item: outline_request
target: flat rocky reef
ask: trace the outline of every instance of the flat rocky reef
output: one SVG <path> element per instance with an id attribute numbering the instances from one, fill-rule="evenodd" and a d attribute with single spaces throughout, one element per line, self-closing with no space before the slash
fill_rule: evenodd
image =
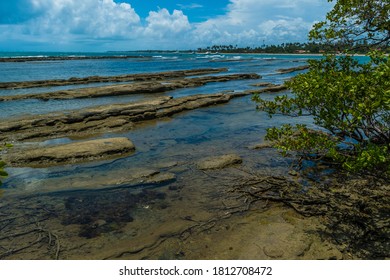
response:
<path id="1" fill-rule="evenodd" d="M 6 123 L 0 125 L 1 139 L 4 141 L 40 140 L 45 139 L 67 137 L 76 137 L 85 136 L 89 134 L 98 133 L 129 130 L 133 127 L 135 123 L 171 116 L 177 113 L 184 111 L 228 102 L 234 96 L 227 94 L 208 94 L 203 95 L 195 95 L 178 98 L 174 98 L 167 96 L 145 101 L 123 104 L 107 105 L 58 114 L 37 115 L 26 119 L 11 120 Z"/>
<path id="2" fill-rule="evenodd" d="M 308 65 L 303 65 L 301 66 L 294 67 L 288 68 L 286 68 L 278 69 L 277 72 L 283 74 L 291 73 L 293 72 L 306 70 L 310 68 L 310 66 Z"/>
<path id="3" fill-rule="evenodd" d="M 26 141 L 41 141 L 49 139 L 69 137 L 74 138 L 85 138 L 92 135 L 101 134 L 111 132 L 124 132 L 133 129 L 138 125 L 152 120 L 166 118 L 185 111 L 192 110 L 204 107 L 227 103 L 233 98 L 241 97 L 245 95 L 253 94 L 254 91 L 249 90 L 244 92 L 227 94 L 225 93 L 194 95 L 190 96 L 174 98 L 167 96 L 145 101 L 123 104 L 106 105 L 59 114 L 52 114 L 32 116 L 27 119 L 22 119 L 10 120 L 6 123 L 0 124 L 1 141 L 8 142 L 21 143 L 16 147 L 8 151 L 8 153 L 4 156 L 11 166 L 52 165 L 70 162 L 78 157 L 78 150 L 65 148 L 69 151 L 63 156 L 69 159 L 53 157 L 50 161 L 46 155 L 46 150 L 34 148 L 24 149 L 21 142 Z M 92 159 L 96 157 L 94 146 L 87 142 L 90 149 L 90 154 L 83 157 L 79 157 L 80 160 Z M 276 86 L 255 91 L 270 92 L 285 90 L 283 86 Z M 118 153 L 104 153 L 111 157 Z M 84 145 L 82 141 L 74 145 Z M 96 158 L 102 159 L 103 154 Z M 102 147 L 96 146 L 98 150 Z M 111 148 L 115 151 L 115 146 Z M 43 156 L 38 156 L 40 152 Z M 61 149 L 61 145 L 57 148 Z"/>
<path id="4" fill-rule="evenodd" d="M 122 172 L 108 169 L 118 158 L 131 157 L 137 148 L 130 139 L 123 137 L 103 138 L 102 134 L 126 132 L 158 119 L 167 119 L 183 112 L 200 108 L 225 104 L 235 98 L 256 93 L 270 93 L 286 91 L 286 86 L 258 82 L 255 89 L 209 94 L 199 94 L 181 97 L 162 96 L 124 104 L 114 104 L 7 120 L 0 124 L 0 141 L 14 143 L 14 148 L 8 150 L 2 155 L 11 167 L 45 167 L 77 164 L 87 162 L 101 164 L 101 174 L 81 174 L 87 178 L 72 177 L 58 183 L 55 178 L 46 178 L 49 183 L 39 187 L 38 195 L 32 181 L 23 194 L 11 189 L 0 201 L 0 259 L 384 259 L 389 257 L 389 184 L 384 179 L 369 176 L 361 177 L 333 174 L 321 180 L 312 180 L 302 172 L 285 172 L 285 176 L 265 172 L 249 164 L 249 158 L 234 152 L 219 154 L 203 151 L 203 157 L 190 161 L 159 162 L 149 168 L 136 167 Z M 54 99 L 88 98 L 119 94 L 160 93 L 179 88 L 198 87 L 210 82 L 222 82 L 244 79 L 260 79 L 257 74 L 239 74 L 195 77 L 187 78 L 192 75 L 217 74 L 225 69 L 208 69 L 198 72 L 189 70 L 139 77 L 130 84 L 105 86 L 32 95 L 4 97 L 3 101 L 27 98 Z M 249 146 L 247 152 L 254 158 L 272 148 L 268 142 Z M 79 139 L 67 144 L 48 145 L 41 142 L 60 138 Z M 94 80 L 90 78 L 74 80 L 75 84 Z M 284 71 L 300 71 L 307 68 L 301 67 Z M 34 83 L 18 85 L 28 88 Z M 59 83 L 73 83 L 71 79 Z"/>
<path id="5" fill-rule="evenodd" d="M 11 101 L 27 99 L 32 99 L 49 100 L 54 99 L 58 100 L 65 99 L 93 98 L 124 95 L 162 93 L 184 88 L 199 87 L 212 82 L 224 82 L 236 80 L 251 79 L 258 79 L 261 77 L 256 74 L 230 74 L 232 75 L 209 76 L 190 78 L 185 78 L 178 80 L 169 80 L 149 82 L 141 82 L 129 84 L 125 84 L 85 88 L 59 91 L 35 94 L 11 95 L 0 97 L 0 101 Z"/>
<path id="6" fill-rule="evenodd" d="M 124 137 L 119 138 L 107 138 L 77 142 L 49 147 L 36 148 L 27 150 L 25 149 L 18 153 L 11 153 L 6 159 L 9 165 L 16 166 L 27 166 L 40 167 L 54 165 L 74 164 L 80 162 L 105 159 L 116 157 L 122 157 L 129 156 L 135 149 L 134 144 L 128 139 Z"/>
<path id="7" fill-rule="evenodd" d="M 77 150 L 67 149 L 68 159 L 44 156 L 47 148 L 53 151 L 57 147 L 47 147 L 40 149 L 36 148 L 24 149 L 22 142 L 29 141 L 43 141 L 49 139 L 70 137 L 78 139 L 111 132 L 125 132 L 132 129 L 138 125 L 148 121 L 170 117 L 179 113 L 204 107 L 227 103 L 232 99 L 256 93 L 285 91 L 286 87 L 282 85 L 265 84 L 260 88 L 245 91 L 210 94 L 198 94 L 174 98 L 166 96 L 152 98 L 145 101 L 106 105 L 71 111 L 30 116 L 23 118 L 10 119 L 0 125 L 0 141 L 14 142 L 16 147 L 10 150 L 5 157 L 11 166 L 44 166 L 70 163 L 78 157 L 78 161 L 86 161 L 98 158 L 103 159 L 105 155 L 111 157 L 121 153 L 101 153 L 99 157 L 94 154 L 96 151 L 91 143 L 85 144 L 92 150 L 89 155 L 79 157 Z M 225 71 L 226 69 L 213 69 L 186 70 L 151 74 L 133 75 L 132 79 L 156 79 L 165 78 L 163 81 L 136 82 L 129 84 L 125 84 L 51 92 L 49 93 L 18 95 L 2 96 L 3 102 L 13 100 L 36 98 L 44 100 L 55 99 L 96 98 L 107 96 L 139 94 L 159 94 L 179 88 L 198 87 L 211 82 L 224 82 L 245 79 L 260 79 L 258 74 L 238 74 L 211 76 L 206 76 L 178 79 L 166 79 L 179 76 L 186 76 Z M 85 145 L 80 140 L 77 145 Z M 63 149 L 59 145 L 56 149 Z M 96 145 L 98 151 L 100 146 Z"/>
<path id="8" fill-rule="evenodd" d="M 228 68 L 202 68 L 204 69 L 199 69 L 181 70 L 164 72 L 152 73 L 143 73 L 122 75 L 112 76 L 100 76 L 78 77 L 74 77 L 67 79 L 46 80 L 34 81 L 6 82 L 0 82 L 0 89 L 18 89 L 27 88 L 50 87 L 73 85 L 97 83 L 125 82 L 142 81 L 151 81 L 182 78 L 191 76 L 195 76 L 209 74 L 216 74 L 228 71 Z"/>

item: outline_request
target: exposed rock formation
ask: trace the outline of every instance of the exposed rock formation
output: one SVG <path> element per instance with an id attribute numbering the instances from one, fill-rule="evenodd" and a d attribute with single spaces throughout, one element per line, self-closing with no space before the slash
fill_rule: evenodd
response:
<path id="1" fill-rule="evenodd" d="M 291 67 L 293 68 L 278 69 L 277 72 L 282 74 L 291 73 L 297 71 L 302 71 L 310 68 L 310 66 L 308 65 L 301 65 L 303 66 Z"/>
<path id="2" fill-rule="evenodd" d="M 114 104 L 101 106 L 63 113 L 55 113 L 33 116 L 27 119 L 11 119 L 4 123 L 0 123 L 0 141 L 12 141 L 35 140 L 60 137 L 80 137 L 87 136 L 93 133 L 100 133 L 112 131 L 124 131 L 132 129 L 136 123 L 143 121 L 161 118 L 168 117 L 180 112 L 229 102 L 230 99 L 253 94 L 267 92 L 276 92 L 286 90 L 285 85 L 277 85 L 254 90 L 249 90 L 241 92 L 208 94 L 195 95 L 177 98 L 173 98 L 168 96 L 161 97 L 150 100 L 124 104 Z"/>
<path id="3" fill-rule="evenodd" d="M 245 91 L 246 94 L 255 94 L 271 92 L 272 93 L 279 92 L 287 90 L 287 87 L 283 84 L 281 85 L 275 85 L 258 89 L 250 90 Z"/>
<path id="4" fill-rule="evenodd" d="M 96 83 L 119 82 L 144 81 L 149 81 L 182 78 L 192 76 L 210 74 L 215 74 L 228 71 L 228 68 L 207 68 L 205 69 L 201 69 L 181 70 L 165 72 L 153 73 L 147 73 L 133 74 L 113 76 L 93 76 L 80 78 L 74 77 L 67 79 L 47 80 L 33 81 L 11 82 L 4 82 L 0 83 L 0 89 L 17 89 L 39 87 L 45 87 L 62 86 L 84 84 Z"/>
<path id="5" fill-rule="evenodd" d="M 6 101 L 28 99 L 39 99 L 43 100 L 58 99 L 94 98 L 100 97 L 124 95 L 137 94 L 142 94 L 161 93 L 174 90 L 176 89 L 202 86 L 211 82 L 223 82 L 235 80 L 250 79 L 257 79 L 261 77 L 256 74 L 231 74 L 233 75 L 213 76 L 208 76 L 176 80 L 172 80 L 161 82 L 158 81 L 116 85 L 107 86 L 76 89 L 51 92 L 45 93 L 16 95 L 4 96 L 0 97 L 0 101 Z"/>
<path id="6" fill-rule="evenodd" d="M 232 97 L 240 97 L 254 94 L 267 93 L 274 93 L 286 91 L 288 88 L 284 85 L 272 85 L 274 86 L 265 87 L 258 89 L 249 89 L 249 90 L 233 92 L 229 93 Z"/>
<path id="7" fill-rule="evenodd" d="M 48 147 L 39 148 L 28 150 L 22 150 L 18 152 L 12 153 L 6 159 L 9 164 L 13 166 L 40 166 L 60 164 L 74 163 L 98 159 L 103 159 L 128 155 L 135 150 L 134 144 L 127 138 L 122 137 L 120 138 L 100 139 L 73 143 Z"/>
<path id="8" fill-rule="evenodd" d="M 277 85 L 267 82 L 260 82 L 262 83 L 257 83 L 252 85 L 252 86 L 257 87 L 266 87 L 275 86 Z"/>
<path id="9" fill-rule="evenodd" d="M 100 106 L 66 113 L 58 114 L 37 115 L 27 119 L 22 119 L 10 120 L 5 123 L 0 123 L 0 139 L 5 141 L 34 139 L 35 140 L 47 138 L 78 136 L 88 135 L 92 133 L 98 133 L 112 131 L 121 131 L 131 129 L 137 122 L 165 117 L 184 111 L 228 102 L 234 96 L 227 94 L 210 94 L 208 95 L 196 95 L 183 97 L 174 99 L 171 97 L 162 97 L 147 101 L 141 102 Z"/>
<path id="10" fill-rule="evenodd" d="M 217 169 L 221 169 L 227 167 L 231 165 L 238 164 L 242 163 L 242 158 L 235 154 L 228 154 L 226 155 L 210 157 L 200 161 L 196 164 L 198 169 L 202 170 Z"/>

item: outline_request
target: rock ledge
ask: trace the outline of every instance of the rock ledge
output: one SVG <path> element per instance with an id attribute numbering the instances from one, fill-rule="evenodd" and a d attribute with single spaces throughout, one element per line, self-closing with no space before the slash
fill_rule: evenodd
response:
<path id="1" fill-rule="evenodd" d="M 103 159 L 127 155 L 135 150 L 135 145 L 127 138 L 122 137 L 118 138 L 100 139 L 55 146 L 40 148 L 29 150 L 23 150 L 10 154 L 6 160 L 13 166 L 31 166 L 36 167 L 59 164 L 74 163 L 98 159 Z"/>
<path id="2" fill-rule="evenodd" d="M 217 169 L 221 169 L 229 166 L 234 164 L 238 164 L 242 163 L 242 158 L 235 154 L 228 154 L 226 155 L 218 156 L 206 158 L 206 159 L 198 161 L 196 165 L 198 169 L 202 170 Z"/>

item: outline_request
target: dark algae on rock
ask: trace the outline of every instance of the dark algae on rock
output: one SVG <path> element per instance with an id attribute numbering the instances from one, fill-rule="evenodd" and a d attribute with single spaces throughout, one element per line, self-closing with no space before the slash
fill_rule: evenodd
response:
<path id="1" fill-rule="evenodd" d="M 141 203 L 151 203 L 151 201 L 162 201 L 166 198 L 164 193 L 153 190 L 144 189 L 138 193 L 133 193 L 122 190 L 120 192 L 116 191 L 93 193 L 82 193 L 76 194 L 65 199 L 65 214 L 62 223 L 65 225 L 75 224 L 80 226 L 79 237 L 92 238 L 99 236 L 100 234 L 119 230 L 126 224 L 134 221 L 132 214 Z"/>

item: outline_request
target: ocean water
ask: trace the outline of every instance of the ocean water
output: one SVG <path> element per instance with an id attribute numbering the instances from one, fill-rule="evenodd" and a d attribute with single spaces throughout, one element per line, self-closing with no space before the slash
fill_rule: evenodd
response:
<path id="1" fill-rule="evenodd" d="M 136 147 L 136 153 L 120 159 L 44 168 L 6 168 L 9 175 L 3 182 L 0 206 L 2 213 L 17 217 L 29 217 L 33 216 L 61 238 L 61 258 L 110 258 L 110 250 L 119 251 L 124 246 L 148 247 L 158 241 L 145 240 L 145 236 L 164 236 L 169 232 L 184 230 L 189 225 L 183 222 L 183 217 L 190 217 L 194 220 L 207 221 L 219 215 L 221 206 L 226 198 L 226 174 L 208 175 L 196 169 L 196 162 L 209 156 L 235 153 L 243 157 L 243 164 L 237 169 L 254 170 L 263 174 L 286 175 L 292 160 L 282 157 L 274 150 L 249 150 L 249 146 L 262 142 L 267 128 L 285 123 L 303 122 L 311 125 L 312 121 L 309 117 L 294 119 L 278 116 L 271 119 L 263 112 L 258 111 L 250 96 L 233 99 L 227 104 L 209 107 L 181 113 L 165 119 L 148 122 L 128 132 L 93 135 L 89 139 L 111 137 L 127 137 L 133 141 Z M 103 76 L 205 68 L 228 67 L 228 73 L 258 73 L 262 79 L 209 84 L 196 88 L 182 89 L 161 94 L 176 97 L 197 94 L 205 94 L 226 91 L 239 91 L 254 88 L 253 84 L 264 82 L 279 84 L 298 73 L 278 74 L 275 70 L 303 65 L 307 59 L 317 59 L 319 56 L 285 55 L 149 53 L 136 52 L 119 54 L 133 56 L 125 59 L 38 61 L 11 63 L 0 63 L 0 82 L 59 79 L 67 79 L 72 77 Z M 25 100 L 10 102 L 0 102 L 0 121 L 5 122 L 11 118 L 25 118 L 29 115 L 61 112 L 106 104 L 123 103 L 146 99 L 154 96 L 134 95 L 127 96 L 58 101 Z M 163 184 L 135 184 L 123 185 L 123 181 L 133 174 L 151 171 L 174 174 L 176 180 Z M 45 247 L 25 249 L 10 258 L 48 258 Z M 107 53 L 81 54 L 1 53 L 2 57 L 39 56 L 53 55 L 64 56 L 107 56 Z M 16 90 L 0 90 L 0 96 L 55 91 L 58 87 Z M 81 141 L 77 139 L 64 138 L 50 140 L 40 143 L 23 143 L 32 147 Z M 11 223 L 15 230 L 27 230 L 24 218 L 17 218 Z M 242 176 L 241 171 L 234 169 L 228 175 Z M 28 241 L 22 237 L 12 241 L 21 244 Z M 264 98 L 273 98 L 274 94 L 266 94 Z M 15 149 L 20 148 L 21 143 L 15 143 Z M 83 220 L 71 218 L 83 216 Z M 77 88 L 82 86 L 70 86 L 66 88 Z M 79 245 L 85 249 L 74 249 Z M 53 213 L 48 219 L 46 213 Z"/>
<path id="2" fill-rule="evenodd" d="M 228 73 L 256 73 L 263 76 L 263 81 L 279 84 L 292 76 L 291 74 L 281 75 L 275 75 L 275 69 L 292 67 L 304 64 L 307 58 L 317 58 L 317 56 L 267 55 L 228 55 L 214 54 L 150 53 L 134 52 L 136 53 L 125 53 L 133 58 L 122 59 L 74 60 L 50 61 L 37 61 L 13 63 L 0 63 L 0 82 L 60 79 L 68 79 L 72 77 L 103 76 L 111 76 L 129 74 L 205 68 L 221 68 L 225 67 L 229 69 Z M 91 100 L 80 100 L 50 101 L 41 106 L 44 103 L 34 100 L 13 102 L 0 104 L 0 118 L 14 117 L 25 114 L 37 114 L 58 111 L 78 109 L 88 106 L 93 106 L 114 103 L 132 101 L 142 99 L 142 96 L 131 96 L 106 98 Z M 231 89 L 246 90 L 252 81 L 241 82 L 237 81 L 228 83 L 211 83 L 200 89 L 196 89 L 198 93 L 208 93 Z M 95 86 L 93 85 L 81 85 L 76 86 L 12 90 L 0 90 L 0 96 L 45 92 L 66 89 Z M 0 57 L 45 56 L 49 55 L 58 56 L 87 56 L 92 54 L 86 53 L 73 54 L 53 53 L 46 54 L 28 53 L 0 53 Z M 194 92 L 194 89 L 169 93 L 174 95 Z M 95 53 L 94 56 L 107 56 L 107 53 Z"/>

